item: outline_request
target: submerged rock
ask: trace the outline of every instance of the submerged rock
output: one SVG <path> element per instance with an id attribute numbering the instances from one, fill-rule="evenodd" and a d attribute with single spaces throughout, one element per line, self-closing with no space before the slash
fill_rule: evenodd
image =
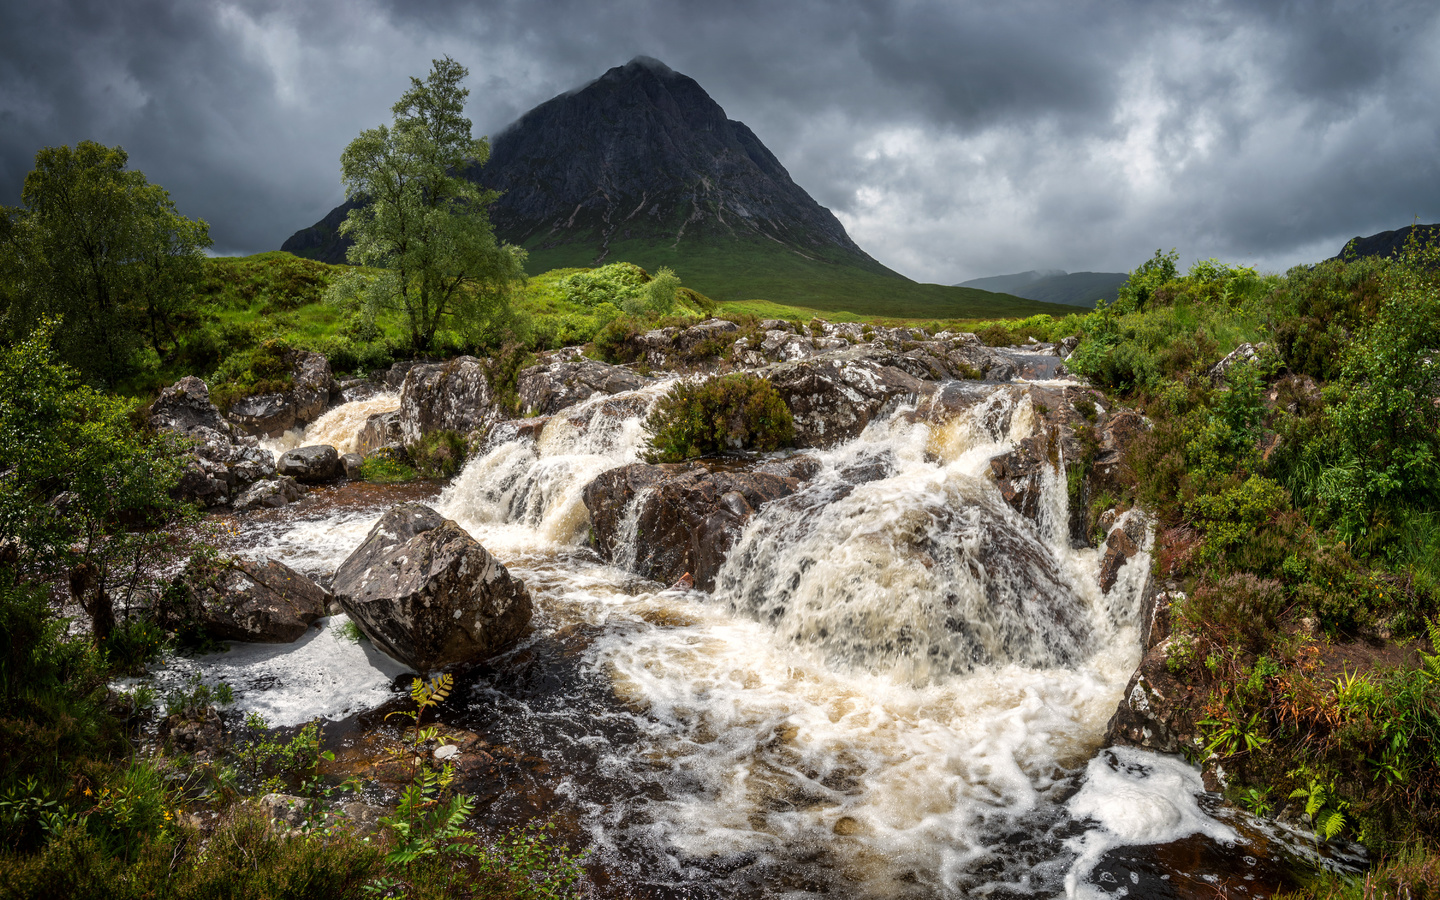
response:
<path id="1" fill-rule="evenodd" d="M 298 481 L 308 483 L 320 483 L 332 480 L 340 476 L 342 472 L 338 451 L 331 445 L 315 445 L 295 449 L 282 454 L 277 464 L 279 474 L 292 477 Z"/>
<path id="2" fill-rule="evenodd" d="M 224 558 L 214 561 L 192 562 L 176 580 L 186 598 L 186 615 L 215 639 L 265 643 L 290 643 L 300 638 L 314 621 L 326 614 L 330 594 L 306 576 L 273 559 L 263 563 L 237 558 Z"/>
<path id="3" fill-rule="evenodd" d="M 767 463 L 747 471 L 712 471 L 703 463 L 660 465 L 633 464 L 606 471 L 584 489 L 584 501 L 591 515 L 593 544 L 606 560 L 622 563 L 639 575 L 664 583 L 676 582 L 689 575 L 695 588 L 711 590 L 725 557 L 746 522 L 766 503 L 790 494 L 819 467 L 813 459 L 804 456 Z"/>
<path id="4" fill-rule="evenodd" d="M 532 615 L 532 602 L 525 585 L 459 526 L 423 504 L 411 503 L 389 510 L 335 573 L 333 591 L 347 613 L 373 642 L 391 656 L 422 672 L 469 662 L 478 662 L 508 647 L 523 635 Z"/>

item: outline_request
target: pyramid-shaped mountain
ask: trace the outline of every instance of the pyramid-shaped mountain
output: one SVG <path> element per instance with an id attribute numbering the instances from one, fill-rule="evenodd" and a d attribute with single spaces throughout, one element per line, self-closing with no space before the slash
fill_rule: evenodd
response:
<path id="1" fill-rule="evenodd" d="M 586 85 L 536 106 L 492 139 L 489 163 L 466 174 L 502 195 L 490 210 L 498 237 L 528 250 L 530 272 L 624 260 L 646 267 L 672 266 L 687 285 L 722 301 L 760 298 L 821 309 L 917 316 L 1014 314 L 1043 311 L 1038 304 L 972 289 L 917 284 L 881 265 L 857 246 L 834 215 L 808 195 L 748 127 L 730 118 L 696 81 L 649 57 L 639 57 Z M 329 262 L 343 262 L 347 243 L 336 231 L 351 207 L 347 203 L 286 241 L 281 249 Z"/>

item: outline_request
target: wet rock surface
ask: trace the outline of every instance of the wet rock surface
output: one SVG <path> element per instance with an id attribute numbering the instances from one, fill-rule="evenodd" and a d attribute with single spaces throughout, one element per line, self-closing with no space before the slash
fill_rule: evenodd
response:
<path id="1" fill-rule="evenodd" d="M 267 393 L 241 398 L 230 405 L 229 418 L 247 434 L 266 437 L 277 437 L 297 425 L 296 407 L 285 393 Z"/>
<path id="2" fill-rule="evenodd" d="M 177 487 L 178 496 L 207 507 L 224 505 L 248 484 L 275 473 L 274 456 L 268 451 L 258 447 L 254 438 L 238 434 L 210 400 L 208 388 L 202 380 L 193 376 L 187 376 L 161 392 L 150 411 L 150 424 L 159 431 L 175 434 L 190 440 L 190 456 Z"/>
<path id="3" fill-rule="evenodd" d="M 372 414 L 360 429 L 356 439 L 356 452 L 363 457 L 380 448 L 380 447 L 403 443 L 403 432 L 401 426 L 401 412 L 397 410 L 388 412 Z"/>
<path id="4" fill-rule="evenodd" d="M 265 643 L 290 643 L 300 638 L 313 623 L 328 612 L 329 593 L 306 576 L 275 560 L 262 563 L 244 559 L 222 558 L 214 561 L 192 562 L 176 581 L 183 586 L 187 605 L 186 614 L 215 639 Z"/>
<path id="5" fill-rule="evenodd" d="M 336 572 L 332 589 L 346 612 L 375 644 L 394 658 L 423 672 L 482 660 L 508 647 L 524 634 L 532 613 L 531 599 L 524 585 L 462 528 L 425 505 L 411 503 L 389 510 Z"/>
<path id="6" fill-rule="evenodd" d="M 203 428 L 227 435 L 231 434 L 231 427 L 211 401 L 208 387 L 203 380 L 195 376 L 186 376 L 167 388 L 163 389 L 151 408 L 149 422 L 156 430 L 188 435 L 196 428 Z"/>
<path id="7" fill-rule="evenodd" d="M 495 407 L 494 398 L 484 365 L 474 357 L 462 356 L 444 363 L 420 364 L 410 367 L 404 377 L 399 411 L 400 430 L 406 444 L 416 443 L 429 433 L 442 430 L 455 431 L 463 435 L 486 431 L 491 424 L 503 417 Z"/>
<path id="8" fill-rule="evenodd" d="M 278 473 L 304 483 L 315 484 L 331 481 L 343 474 L 338 452 L 331 445 L 316 445 L 294 449 L 281 455 L 276 468 Z"/>
<path id="9" fill-rule="evenodd" d="M 520 372 L 516 382 L 521 415 L 527 417 L 548 416 L 588 399 L 596 394 L 615 394 L 640 388 L 651 381 L 629 369 L 573 355 L 532 366 Z"/>
<path id="10" fill-rule="evenodd" d="M 792 492 L 819 467 L 813 459 L 802 456 L 768 462 L 743 471 L 714 471 L 704 463 L 661 465 L 635 464 L 608 471 L 585 487 L 584 501 L 591 514 L 593 544 L 607 561 L 622 563 L 641 576 L 664 583 L 678 582 L 689 574 L 693 587 L 708 591 L 714 588 L 716 574 L 744 524 L 764 505 Z"/>
<path id="11" fill-rule="evenodd" d="M 1192 744 L 1197 735 L 1194 724 L 1200 717 L 1199 710 L 1204 699 L 1172 675 L 1166 665 L 1170 649 L 1170 610 L 1172 603 L 1185 598 L 1174 584 L 1159 590 L 1153 581 L 1147 587 L 1141 603 L 1143 655 L 1140 663 L 1125 687 L 1121 701 L 1107 726 L 1105 737 L 1105 745 L 1131 746 L 1164 753 L 1178 753 Z"/>
<path id="12" fill-rule="evenodd" d="M 866 352 L 851 350 L 816 359 L 780 364 L 762 371 L 790 408 L 795 423 L 795 446 L 800 447 L 830 447 L 855 437 L 891 403 L 920 396 L 927 391 L 921 380 L 899 368 L 882 364 L 870 358 Z"/>
<path id="13" fill-rule="evenodd" d="M 328 405 L 334 381 L 328 360 L 323 354 L 307 351 L 291 351 L 287 358 L 292 384 L 286 391 L 261 394 L 235 400 L 228 411 L 228 419 L 247 434 L 265 437 L 278 437 L 291 428 L 308 424 L 324 413 Z"/>
<path id="14" fill-rule="evenodd" d="M 244 491 L 233 503 L 233 509 L 237 512 L 242 512 L 265 508 L 279 508 L 299 500 L 310 490 L 288 475 L 281 475 L 277 477 L 256 482 Z"/>

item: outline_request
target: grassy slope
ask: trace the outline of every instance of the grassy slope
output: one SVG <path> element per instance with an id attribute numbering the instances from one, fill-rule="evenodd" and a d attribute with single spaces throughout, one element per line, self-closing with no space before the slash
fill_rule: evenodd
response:
<path id="1" fill-rule="evenodd" d="M 718 245 L 665 246 L 643 241 L 629 241 L 611 245 L 605 262 L 631 261 L 652 272 L 660 266 L 668 266 L 680 276 L 684 284 L 725 305 L 762 299 L 831 317 L 835 314 L 912 319 L 958 319 L 1019 317 L 1045 313 L 1061 316 L 1075 312 L 1073 308 L 968 288 L 914 282 L 877 267 L 874 272 L 849 263 L 807 258 L 780 246 L 753 242 Z M 532 250 L 527 267 L 530 272 L 593 265 L 593 249 L 584 244 L 544 250 Z"/>

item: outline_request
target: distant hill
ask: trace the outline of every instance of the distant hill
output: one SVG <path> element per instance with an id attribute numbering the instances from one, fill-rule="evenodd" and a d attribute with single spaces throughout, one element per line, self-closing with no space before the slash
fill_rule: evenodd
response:
<path id="1" fill-rule="evenodd" d="M 1018 291 L 1040 280 L 1065 275 L 1064 270 L 1032 270 L 1009 275 L 992 276 L 974 279 L 961 283 L 957 286 L 1015 295 L 1019 296 Z"/>
<path id="2" fill-rule="evenodd" d="M 749 128 L 727 116 L 694 80 L 648 57 L 639 57 L 583 86 L 538 105 L 494 137 L 489 164 L 465 174 L 502 195 L 490 211 L 498 236 L 528 250 L 530 272 L 626 260 L 652 270 L 664 264 L 674 268 L 687 285 L 719 301 L 763 299 L 822 310 L 843 310 L 868 315 L 948 318 L 1022 315 L 1066 311 L 1003 293 L 914 282 L 880 264 L 854 243 L 836 217 L 807 194 Z M 336 231 L 350 207 L 341 206 L 284 242 L 282 250 L 327 262 L 343 262 L 347 243 Z"/>
<path id="3" fill-rule="evenodd" d="M 1034 270 L 1020 273 L 975 279 L 961 283 L 957 286 L 1004 292 L 1034 301 L 1092 308 L 1099 299 L 1114 300 L 1119 288 L 1128 278 L 1128 273 L 1105 273 L 1087 272 L 1067 273 L 1062 270 Z"/>
<path id="4" fill-rule="evenodd" d="M 1339 259 L 1349 256 L 1359 257 L 1376 256 L 1386 257 L 1396 255 L 1402 250 L 1413 232 L 1419 231 L 1417 240 L 1429 245 L 1440 243 L 1440 224 L 1406 226 L 1400 229 L 1382 232 L 1366 237 L 1357 236 L 1351 239 L 1333 259 Z"/>

